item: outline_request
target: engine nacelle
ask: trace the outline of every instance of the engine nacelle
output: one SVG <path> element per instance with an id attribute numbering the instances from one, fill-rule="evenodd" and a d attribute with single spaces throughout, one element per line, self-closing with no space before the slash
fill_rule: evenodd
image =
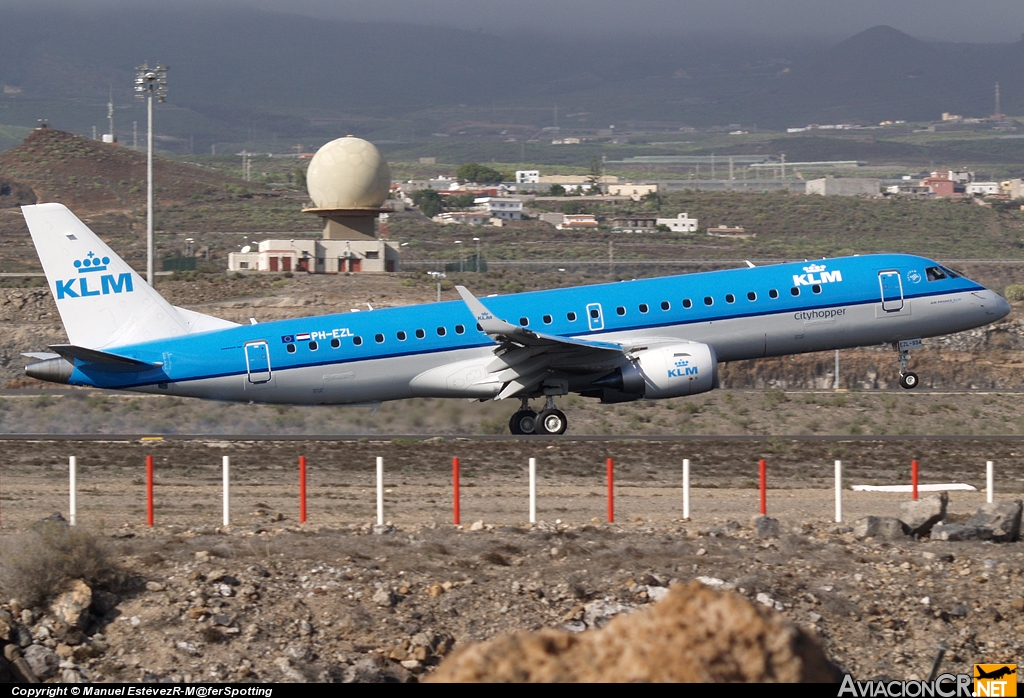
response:
<path id="1" fill-rule="evenodd" d="M 639 396 L 645 399 L 657 399 L 678 397 L 706 392 L 718 387 L 718 366 L 717 355 L 712 347 L 703 343 L 685 342 L 640 352 L 633 361 L 623 366 L 612 376 L 597 382 L 599 386 L 614 389 L 626 394 Z"/>

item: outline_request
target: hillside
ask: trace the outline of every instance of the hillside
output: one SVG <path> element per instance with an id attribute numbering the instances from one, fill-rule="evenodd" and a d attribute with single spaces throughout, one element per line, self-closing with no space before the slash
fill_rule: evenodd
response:
<path id="1" fill-rule="evenodd" d="M 144 237 L 146 212 L 146 155 L 121 146 L 106 144 L 54 129 L 36 129 L 17 147 L 0 154 L 0 271 L 25 271 L 39 268 L 19 206 L 39 202 L 60 202 L 70 207 L 130 261 L 138 265 L 144 254 L 140 234 Z M 162 158 L 154 158 L 155 227 L 158 232 L 169 233 L 199 231 L 308 231 L 317 227 L 316 222 L 300 212 L 305 194 L 272 192 L 256 184 L 225 176 L 220 172 Z M 174 238 L 165 239 L 170 249 L 176 252 L 178 243 Z M 233 238 L 226 246 L 234 247 Z"/>

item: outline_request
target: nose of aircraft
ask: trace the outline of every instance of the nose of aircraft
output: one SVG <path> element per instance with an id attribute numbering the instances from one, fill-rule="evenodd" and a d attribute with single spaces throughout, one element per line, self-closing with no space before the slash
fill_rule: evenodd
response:
<path id="1" fill-rule="evenodd" d="M 1008 315 L 1011 311 L 1011 306 L 1004 298 L 994 292 L 991 292 L 993 297 L 992 307 L 991 311 L 995 319 L 1000 319 Z"/>

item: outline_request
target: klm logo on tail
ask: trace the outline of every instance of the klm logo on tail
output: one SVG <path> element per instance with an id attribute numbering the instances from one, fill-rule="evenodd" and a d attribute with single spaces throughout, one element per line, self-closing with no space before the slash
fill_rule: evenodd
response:
<path id="1" fill-rule="evenodd" d="M 812 264 L 803 268 L 804 274 L 792 276 L 794 286 L 822 284 L 842 281 L 842 276 L 840 270 L 830 271 L 826 271 L 826 265 Z"/>
<path id="2" fill-rule="evenodd" d="M 85 297 L 133 292 L 133 281 L 130 273 L 115 274 L 111 273 L 105 273 L 110 262 L 110 257 L 97 257 L 91 250 L 83 260 L 75 260 L 74 265 L 78 271 L 79 277 L 63 280 L 59 279 L 55 282 L 57 299 Z M 84 275 L 100 273 L 98 287 L 94 279 L 90 287 L 90 277 Z"/>

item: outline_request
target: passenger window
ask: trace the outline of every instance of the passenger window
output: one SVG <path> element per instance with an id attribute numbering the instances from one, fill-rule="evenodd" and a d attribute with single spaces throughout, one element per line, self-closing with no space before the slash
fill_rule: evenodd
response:
<path id="1" fill-rule="evenodd" d="M 734 294 L 727 294 L 725 298 L 726 298 L 726 302 L 731 304 L 735 302 L 735 298 Z"/>
<path id="2" fill-rule="evenodd" d="M 422 339 L 425 337 L 425 333 L 423 329 L 418 329 L 415 331 L 415 335 L 417 339 Z"/>
<path id="3" fill-rule="evenodd" d="M 799 296 L 800 294 L 800 288 L 798 287 L 792 287 L 791 290 L 791 295 L 795 296 Z"/>
<path id="4" fill-rule="evenodd" d="M 363 340 L 362 340 L 361 336 L 354 336 L 353 339 L 353 343 L 356 347 L 361 345 Z"/>
<path id="5" fill-rule="evenodd" d="M 639 311 L 642 313 L 646 313 L 650 310 L 647 304 L 640 304 L 639 307 Z"/>
<path id="6" fill-rule="evenodd" d="M 397 334 L 397 339 L 400 341 L 404 341 L 408 338 L 407 337 L 406 333 L 403 331 L 398 331 Z"/>
<path id="7" fill-rule="evenodd" d="M 316 351 L 318 348 L 318 344 L 316 341 L 313 341 L 309 342 L 309 349 L 312 351 Z"/>
<path id="8" fill-rule="evenodd" d="M 477 323 L 476 326 L 476 330 L 477 328 L 478 332 L 484 332 L 480 323 Z"/>
<path id="9" fill-rule="evenodd" d="M 748 300 L 752 302 L 757 300 L 757 294 L 754 292 L 748 292 L 747 295 Z"/>
<path id="10" fill-rule="evenodd" d="M 667 301 L 662 301 L 661 304 L 661 308 L 664 312 L 669 310 L 671 306 L 669 302 Z"/>
<path id="11" fill-rule="evenodd" d="M 692 302 L 689 298 L 682 300 L 682 304 L 684 308 L 688 309 L 692 307 Z"/>
<path id="12" fill-rule="evenodd" d="M 570 312 L 568 313 L 567 314 L 567 318 L 570 322 L 575 321 L 576 321 L 577 317 L 576 313 L 574 312 Z"/>
<path id="13" fill-rule="evenodd" d="M 928 282 L 940 280 L 948 278 L 946 274 L 938 267 L 929 267 L 925 269 Z"/>
<path id="14" fill-rule="evenodd" d="M 812 286 L 812 292 L 816 294 L 820 294 L 822 289 L 820 285 L 816 284 Z"/>
<path id="15" fill-rule="evenodd" d="M 553 320 L 552 316 L 550 315 L 544 315 L 542 319 L 543 319 L 544 324 L 551 324 Z"/>
<path id="16" fill-rule="evenodd" d="M 704 298 L 704 304 L 707 306 L 712 306 L 714 302 L 712 296 L 708 296 Z"/>
<path id="17" fill-rule="evenodd" d="M 617 315 L 622 316 L 626 315 L 626 308 L 622 306 L 617 306 L 616 311 Z"/>
<path id="18" fill-rule="evenodd" d="M 383 343 L 385 339 L 383 334 L 379 333 L 375 335 L 375 339 L 376 343 Z"/>
<path id="19" fill-rule="evenodd" d="M 288 344 L 286 347 L 288 353 L 295 353 L 296 349 L 296 345 L 294 344 Z"/>
<path id="20" fill-rule="evenodd" d="M 589 310 L 591 318 L 595 319 L 599 318 L 600 314 L 599 310 L 595 308 L 593 308 Z"/>
<path id="21" fill-rule="evenodd" d="M 520 325 L 524 327 L 528 326 L 529 324 L 529 319 L 526 317 L 521 317 L 519 320 Z"/>
<path id="22" fill-rule="evenodd" d="M 779 292 L 775 289 L 770 289 L 769 294 L 770 298 L 775 299 L 779 298 Z"/>
<path id="23" fill-rule="evenodd" d="M 446 335 L 446 328 L 442 326 L 439 326 L 436 331 L 437 331 L 438 336 L 442 336 L 442 337 Z"/>
<path id="24" fill-rule="evenodd" d="M 464 334 L 465 330 L 464 326 L 460 324 L 459 324 L 454 327 L 456 328 L 455 329 L 456 333 L 460 335 Z"/>
<path id="25" fill-rule="evenodd" d="M 331 340 L 330 344 L 332 348 L 337 349 L 339 348 L 341 343 L 339 339 L 335 338 Z"/>

